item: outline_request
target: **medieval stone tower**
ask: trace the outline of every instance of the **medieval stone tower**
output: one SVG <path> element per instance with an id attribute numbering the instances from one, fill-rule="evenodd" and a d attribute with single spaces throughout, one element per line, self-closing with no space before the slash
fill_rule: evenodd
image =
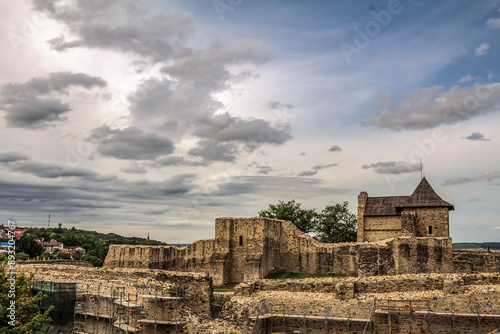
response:
<path id="1" fill-rule="evenodd" d="M 357 215 L 358 225 L 358 242 L 372 242 L 391 238 L 406 237 L 418 237 L 449 238 L 449 211 L 454 210 L 454 206 L 440 198 L 424 177 L 411 196 L 401 196 L 369 197 L 366 192 L 361 192 L 358 198 L 358 211 Z"/>

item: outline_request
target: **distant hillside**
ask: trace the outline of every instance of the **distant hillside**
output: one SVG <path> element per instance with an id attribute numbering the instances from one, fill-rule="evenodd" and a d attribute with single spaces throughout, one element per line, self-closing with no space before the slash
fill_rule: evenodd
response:
<path id="1" fill-rule="evenodd" d="M 481 243 L 453 243 L 453 249 L 480 249 L 478 248 L 486 249 L 490 248 L 490 250 L 500 250 L 500 242 L 485 242 Z"/>
<path id="2" fill-rule="evenodd" d="M 109 245 L 114 244 L 143 245 L 169 245 L 163 242 L 137 237 L 127 237 L 114 233 L 100 233 L 95 231 L 83 230 L 74 228 L 48 228 L 28 227 L 26 231 L 18 242 L 19 245 L 26 245 L 27 250 L 19 249 L 19 251 L 29 254 L 31 258 L 67 258 L 80 259 L 80 256 L 76 254 L 69 256 L 69 254 L 52 254 L 44 253 L 42 247 L 37 245 L 33 240 L 37 239 L 46 241 L 55 240 L 60 243 L 64 244 L 64 248 L 71 246 L 79 246 L 85 249 L 85 254 L 81 259 L 91 262 L 95 266 L 101 266 L 108 252 Z"/>

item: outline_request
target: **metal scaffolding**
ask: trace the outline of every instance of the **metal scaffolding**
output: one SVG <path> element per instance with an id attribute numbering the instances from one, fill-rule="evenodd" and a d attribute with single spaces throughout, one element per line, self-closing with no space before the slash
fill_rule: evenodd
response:
<path id="1" fill-rule="evenodd" d="M 87 284 L 85 291 L 77 291 L 77 297 L 75 308 L 74 334 L 131 334 L 135 333 L 150 334 L 164 332 L 163 328 L 168 327 L 172 330 L 180 333 L 181 323 L 183 319 L 180 311 L 183 298 L 183 289 L 176 287 L 167 289 L 155 287 L 151 288 L 143 286 L 127 289 L 123 286 L 100 284 L 96 286 Z"/>

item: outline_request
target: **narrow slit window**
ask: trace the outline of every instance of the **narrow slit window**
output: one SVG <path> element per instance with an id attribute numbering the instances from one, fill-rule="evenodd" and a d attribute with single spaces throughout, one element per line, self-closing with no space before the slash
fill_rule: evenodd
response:
<path id="1" fill-rule="evenodd" d="M 239 236 L 239 245 L 242 246 L 243 246 L 243 237 L 241 236 Z"/>
<path id="2" fill-rule="evenodd" d="M 432 234 L 433 231 L 433 227 L 432 226 L 428 226 L 428 233 L 431 234 Z"/>

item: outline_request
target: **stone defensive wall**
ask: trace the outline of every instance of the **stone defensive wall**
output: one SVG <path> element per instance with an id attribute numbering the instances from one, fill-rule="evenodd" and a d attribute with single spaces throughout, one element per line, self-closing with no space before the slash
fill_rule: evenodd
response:
<path id="1" fill-rule="evenodd" d="M 215 222 L 215 238 L 197 241 L 185 247 L 165 246 L 145 246 L 111 245 L 104 264 L 105 267 L 143 268 L 179 271 L 204 272 L 209 273 L 217 286 L 227 282 L 237 283 L 262 278 L 274 272 L 283 271 L 306 273 L 324 273 L 333 272 L 356 276 L 391 275 L 413 273 L 427 273 L 431 272 L 450 273 L 454 271 L 451 239 L 447 238 L 403 237 L 374 242 L 324 244 L 301 232 L 295 225 L 287 221 L 258 217 L 252 218 L 217 218 Z"/>
<path id="2" fill-rule="evenodd" d="M 375 276 L 369 277 L 333 277 L 302 279 L 265 279 L 252 282 L 244 282 L 236 286 L 234 291 L 234 295 L 239 296 L 250 296 L 256 292 L 277 291 L 300 292 L 315 293 L 324 293 L 331 294 L 338 299 L 350 299 L 362 294 L 392 293 L 407 292 L 440 290 L 445 294 L 462 294 L 474 287 L 479 287 L 484 286 L 486 291 L 488 286 L 493 285 L 500 289 L 500 273 L 461 274 L 413 274 L 379 277 Z"/>
<path id="3" fill-rule="evenodd" d="M 500 272 L 500 251 L 490 251 L 483 249 L 465 249 L 463 250 L 453 250 L 453 260 L 454 268 L 455 272 L 459 273 L 486 272 Z"/>
<path id="4" fill-rule="evenodd" d="M 314 278 L 299 280 L 261 280 L 254 282 L 245 282 L 236 287 L 234 296 L 220 315 L 228 320 L 246 322 L 250 327 L 253 323 L 259 332 L 268 333 L 280 331 L 288 333 L 299 331 L 314 334 L 319 333 L 388 333 L 391 326 L 393 333 L 489 333 L 500 326 L 500 273 L 482 273 L 480 274 L 418 274 L 391 276 L 335 278 Z"/>
<path id="5" fill-rule="evenodd" d="M 40 261 L 36 264 L 24 264 L 20 261 L 16 266 L 17 270 L 33 274 L 36 281 L 42 281 L 62 283 L 76 283 L 76 295 L 87 295 L 91 294 L 97 296 L 102 295 L 107 296 L 116 294 L 137 299 L 137 294 L 152 295 L 178 296 L 182 297 L 182 304 L 198 314 L 205 316 L 211 316 L 211 303 L 213 299 L 212 290 L 212 278 L 204 273 L 171 272 L 162 270 L 82 267 L 71 265 L 57 265 Z"/>

